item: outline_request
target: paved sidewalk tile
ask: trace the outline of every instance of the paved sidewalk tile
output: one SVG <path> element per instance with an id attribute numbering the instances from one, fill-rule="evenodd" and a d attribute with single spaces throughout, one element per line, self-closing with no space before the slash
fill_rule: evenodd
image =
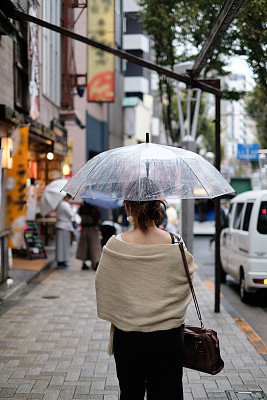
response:
<path id="1" fill-rule="evenodd" d="M 64 399 L 89 400 L 119 400 L 119 393 L 114 358 L 108 356 L 106 352 L 109 334 L 109 324 L 97 318 L 94 284 L 95 271 L 81 271 L 80 263 L 72 257 L 69 270 L 55 270 L 44 279 L 0 317 L 0 399 L 29 399 L 52 400 Z M 221 305 L 221 312 L 215 314 L 213 310 L 214 296 L 196 274 L 194 285 L 205 325 L 217 331 L 220 341 L 221 353 L 226 366 L 218 375 L 214 376 L 186 369 L 184 371 L 184 400 L 228 399 L 227 394 L 237 391 L 250 391 L 267 393 L 267 366 L 265 361 L 248 340 L 225 309 Z M 186 323 L 199 325 L 193 303 L 188 308 Z"/>

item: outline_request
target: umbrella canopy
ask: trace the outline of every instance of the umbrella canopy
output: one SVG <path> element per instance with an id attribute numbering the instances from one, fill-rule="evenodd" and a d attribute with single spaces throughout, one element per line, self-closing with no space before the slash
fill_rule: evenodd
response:
<path id="1" fill-rule="evenodd" d="M 118 203 L 114 199 L 98 198 L 84 198 L 84 200 L 85 202 L 98 207 L 106 209 L 116 209 L 120 207 Z"/>
<path id="2" fill-rule="evenodd" d="M 40 211 L 41 215 L 45 216 L 51 212 L 53 210 L 55 210 L 61 200 L 65 197 L 67 193 L 65 191 L 61 191 L 62 187 L 69 181 L 66 179 L 56 179 L 46 186 L 42 194 L 40 201 Z"/>
<path id="3" fill-rule="evenodd" d="M 79 193 L 82 198 L 94 198 L 94 191 L 100 192 L 102 198 L 119 199 L 142 201 L 170 198 L 186 199 L 195 198 L 212 198 L 234 192 L 234 190 L 216 168 L 201 156 L 193 152 L 179 148 L 151 143 L 143 143 L 141 144 L 117 148 L 99 154 L 84 164 L 68 182 L 63 189 L 74 197 Z"/>

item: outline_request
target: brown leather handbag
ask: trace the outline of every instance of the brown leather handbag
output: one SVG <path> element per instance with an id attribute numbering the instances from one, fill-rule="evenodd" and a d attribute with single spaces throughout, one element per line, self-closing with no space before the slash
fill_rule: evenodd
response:
<path id="1" fill-rule="evenodd" d="M 182 256 L 185 269 L 188 279 L 197 313 L 200 323 L 200 327 L 184 325 L 184 361 L 183 365 L 188 368 L 214 375 L 220 372 L 224 368 L 224 363 L 220 355 L 219 340 L 217 336 L 217 332 L 211 329 L 205 329 L 196 296 L 190 274 L 184 250 L 183 243 L 178 239 L 178 243 Z"/>

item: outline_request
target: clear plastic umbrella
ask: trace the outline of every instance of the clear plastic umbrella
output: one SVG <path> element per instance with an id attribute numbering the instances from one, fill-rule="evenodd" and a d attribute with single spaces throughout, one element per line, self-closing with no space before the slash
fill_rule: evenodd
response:
<path id="1" fill-rule="evenodd" d="M 85 198 L 95 198 L 94 192 L 100 192 L 101 198 L 118 199 L 125 199 L 139 201 L 153 200 L 165 198 L 187 199 L 194 198 L 212 198 L 234 192 L 234 190 L 216 168 L 211 165 L 208 161 L 196 153 L 179 148 L 151 143 L 143 143 L 136 145 L 122 147 L 103 152 L 93 158 L 81 167 L 62 189 L 74 197 L 78 194 Z"/>
<path id="2" fill-rule="evenodd" d="M 57 179 L 48 184 L 45 188 L 40 199 L 40 212 L 42 216 L 46 216 L 48 214 L 53 210 L 55 210 L 61 200 L 66 196 L 66 192 L 62 191 L 61 192 L 62 187 L 68 182 L 68 180 L 63 178 L 61 179 Z"/>

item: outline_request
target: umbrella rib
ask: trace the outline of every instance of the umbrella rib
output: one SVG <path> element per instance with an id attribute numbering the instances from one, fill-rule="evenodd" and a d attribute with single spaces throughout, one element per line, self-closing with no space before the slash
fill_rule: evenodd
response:
<path id="1" fill-rule="evenodd" d="M 90 171 L 88 172 L 83 180 L 81 185 L 76 192 L 73 198 L 74 199 L 77 195 L 83 185 L 84 182 L 86 181 L 87 177 L 98 165 L 95 165 L 92 169 L 88 170 Z M 86 163 L 84 166 L 85 168 Z"/>
<path id="2" fill-rule="evenodd" d="M 193 170 L 187 162 L 182 158 L 181 159 L 188 167 L 200 183 L 203 188 L 205 191 L 207 195 L 211 200 L 212 198 L 209 194 L 206 189 L 202 184 L 201 181 Z"/>

